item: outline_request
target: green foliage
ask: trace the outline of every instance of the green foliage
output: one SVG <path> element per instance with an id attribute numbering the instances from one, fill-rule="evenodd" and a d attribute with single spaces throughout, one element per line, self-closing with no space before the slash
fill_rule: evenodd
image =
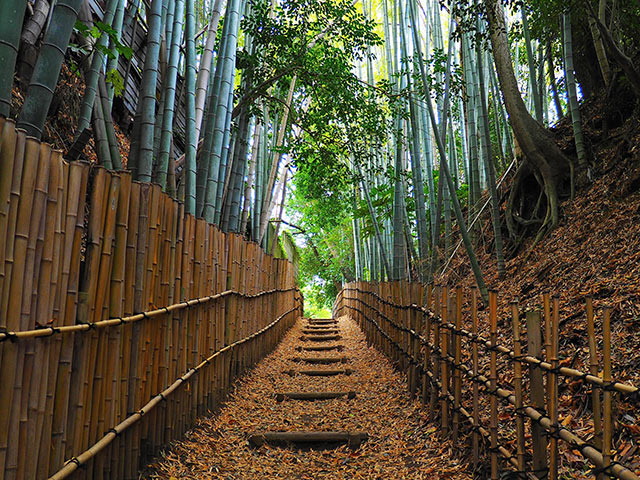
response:
<path id="1" fill-rule="evenodd" d="M 93 49 L 88 50 L 85 46 L 71 43 L 69 47 L 71 51 L 81 56 L 86 57 L 90 56 L 94 51 L 98 51 L 104 55 L 107 59 L 116 59 L 113 49 L 127 60 L 131 59 L 133 52 L 132 48 L 123 44 L 118 38 L 118 33 L 111 26 L 99 21 L 90 27 L 78 19 L 74 26 L 74 32 L 90 40 Z M 116 96 L 120 96 L 124 89 L 124 81 L 119 72 L 115 68 L 106 72 L 105 79 L 107 83 L 112 85 Z M 112 48 L 103 45 L 98 41 L 105 35 L 109 37 L 109 41 Z M 80 70 L 76 62 L 71 62 L 71 70 L 79 76 Z"/>

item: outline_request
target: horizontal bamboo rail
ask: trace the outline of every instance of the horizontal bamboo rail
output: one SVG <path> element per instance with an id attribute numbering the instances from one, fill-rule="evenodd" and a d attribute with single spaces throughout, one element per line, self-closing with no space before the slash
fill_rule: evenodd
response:
<path id="1" fill-rule="evenodd" d="M 458 288 L 453 295 L 446 287 L 434 289 L 428 285 L 426 293 L 422 285 L 397 282 L 378 284 L 356 282 L 343 287 L 334 306 L 334 314 L 347 313 L 353 316 L 363 328 L 368 340 L 393 359 L 408 374 L 410 390 L 418 391 L 415 378 L 422 378 L 422 400 L 434 407 L 439 399 L 442 403 L 441 420 L 443 432 L 450 428 L 449 412 L 453 413 L 454 438 L 458 435 L 460 417 L 470 425 L 475 445 L 477 437 L 483 438 L 491 447 L 492 477 L 498 477 L 497 455 L 501 455 L 520 478 L 557 478 L 557 447 L 552 441 L 560 439 L 595 465 L 594 475 L 604 474 L 625 480 L 638 480 L 637 474 L 611 458 L 612 416 L 612 393 L 622 393 L 629 402 L 637 401 L 637 387 L 613 380 L 605 374 L 605 382 L 597 376 L 597 369 L 589 374 L 557 365 L 557 328 L 559 318 L 557 302 L 544 295 L 545 348 L 548 358 L 544 360 L 514 351 L 462 328 L 462 291 Z M 570 377 L 609 394 L 604 423 L 604 448 L 588 442 L 557 422 L 557 376 Z M 488 430 L 480 424 L 478 414 L 480 407 L 477 395 L 462 395 L 461 382 L 454 380 L 460 376 L 467 378 L 470 386 L 479 386 L 488 396 L 513 407 L 516 419 L 526 418 L 539 428 L 540 434 L 532 428 L 534 452 L 532 468 L 525 468 L 524 443 L 524 430 L 517 429 L 518 454 L 514 455 L 498 441 L 498 412 L 492 406 Z M 479 345 L 495 356 L 500 353 L 504 361 L 516 366 L 514 392 L 493 381 L 495 365 L 492 360 L 490 377 L 480 373 L 475 362 L 471 368 L 461 358 L 474 359 L 471 349 Z M 522 403 L 521 384 L 517 365 L 530 365 L 530 376 L 537 370 L 547 375 L 547 408 Z M 549 440 L 550 464 L 545 452 L 535 452 L 537 435 Z M 490 333 L 497 320 L 495 292 L 490 293 Z M 605 340 L 605 368 L 609 358 L 609 329 L 608 314 L 605 310 L 604 334 Z M 475 333 L 477 328 L 476 291 L 471 290 L 471 315 Z M 527 315 L 533 328 L 541 329 L 538 314 Z M 520 322 L 517 304 L 512 304 L 515 326 Z M 463 404 L 463 398 L 471 398 L 472 414 Z M 464 356 L 461 339 L 467 339 L 469 349 Z M 530 395 L 537 395 L 534 384 L 529 384 Z M 426 307 L 417 306 L 423 297 L 427 299 Z M 478 456 L 474 449 L 474 463 Z M 448 320 L 453 315 L 454 322 Z"/>
<path id="2" fill-rule="evenodd" d="M 556 373 L 559 375 L 569 377 L 582 382 L 624 394 L 626 400 L 634 402 L 640 403 L 640 388 L 635 386 L 620 382 L 614 380 L 608 383 L 598 376 L 575 369 L 567 367 L 557 367 L 557 369 L 550 363 L 539 358 L 528 355 L 523 355 L 520 359 L 521 361 L 550 373 Z M 356 288 L 345 288 L 344 291 L 352 291 L 373 296 L 380 302 L 398 309 L 407 310 L 414 310 L 431 317 L 435 321 L 439 323 L 444 327 L 451 330 L 455 330 L 456 326 L 450 322 L 443 322 L 431 311 L 414 303 L 407 305 L 397 305 L 383 299 L 377 294 L 373 292 L 369 292 Z M 490 340 L 471 332 L 461 327 L 457 333 L 475 343 L 487 349 L 492 349 Z M 495 345 L 495 351 L 515 361 L 516 356 L 515 352 L 507 347 L 500 345 Z M 399 326 L 399 329 L 414 335 L 418 333 L 407 327 Z"/>
<path id="3" fill-rule="evenodd" d="M 86 463 L 98 453 L 106 448 L 113 440 L 135 424 L 146 414 L 155 408 L 160 402 L 164 401 L 179 388 L 182 384 L 186 382 L 202 369 L 210 365 L 218 357 L 245 343 L 253 340 L 270 330 L 279 323 L 288 315 L 294 312 L 298 308 L 292 308 L 280 316 L 274 321 L 262 329 L 245 338 L 223 348 L 215 352 L 204 360 L 199 364 L 191 368 L 180 377 L 175 380 L 169 387 L 156 395 L 146 404 L 142 408 L 119 424 L 109 430 L 105 436 L 90 448 L 81 454 L 67 461 L 63 468 L 50 477 L 50 480 L 61 480 L 70 476 L 73 472 Z"/>
<path id="4" fill-rule="evenodd" d="M 268 353 L 303 312 L 292 263 L 266 254 L 258 245 L 186 214 L 183 206 L 162 192 L 160 186 L 135 182 L 127 172 L 113 172 L 81 162 L 66 163 L 61 153 L 27 136 L 10 121 L 0 119 L 0 406 L 0 479 L 47 478 L 61 469 L 74 470 L 73 478 L 138 478 L 139 469 L 167 443 L 180 437 L 201 415 L 220 407 L 234 380 Z M 269 324 L 285 315 L 280 322 L 265 331 Z M 209 363 L 195 371 L 191 370 L 209 359 Z"/>
<path id="5" fill-rule="evenodd" d="M 284 293 L 298 291 L 297 287 L 287 289 L 275 289 L 258 293 L 254 295 L 249 295 L 230 290 L 225 291 L 219 294 L 198 298 L 145 312 L 125 317 L 112 318 L 100 321 L 60 327 L 46 326 L 32 330 L 13 332 L 15 331 L 0 332 L 0 342 L 7 340 L 14 341 L 23 339 L 49 337 L 57 334 L 61 334 L 77 332 L 86 332 L 95 329 L 117 326 L 157 317 L 181 310 L 215 301 L 230 296 L 236 296 L 245 299 L 251 299 L 275 293 Z"/>

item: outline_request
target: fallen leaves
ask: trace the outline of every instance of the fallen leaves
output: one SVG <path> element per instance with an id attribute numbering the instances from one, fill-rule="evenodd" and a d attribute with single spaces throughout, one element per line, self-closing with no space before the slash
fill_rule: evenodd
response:
<path id="1" fill-rule="evenodd" d="M 202 419 L 197 427 L 185 435 L 185 440 L 176 443 L 145 471 L 143 478 L 150 479 L 281 479 L 417 479 L 466 479 L 472 476 L 465 465 L 449 456 L 453 449 L 450 441 L 443 441 L 435 434 L 437 427 L 425 421 L 426 414 L 419 403 L 409 397 L 404 377 L 394 370 L 388 360 L 375 349 L 367 346 L 363 335 L 354 323 L 344 317 L 339 322 L 343 339 L 338 342 L 345 346 L 344 355 L 349 358 L 348 367 L 354 370 L 351 376 L 314 377 L 282 375 L 283 371 L 300 366 L 291 360 L 298 355 L 294 348 L 299 344 L 300 324 L 293 328 L 275 352 L 265 359 L 239 385 L 228 403 L 217 416 Z M 329 450 L 290 449 L 264 446 L 258 449 L 250 449 L 246 440 L 249 433 L 269 430 L 280 431 L 313 430 L 367 431 L 370 439 L 354 452 L 343 446 Z M 356 399 L 335 399 L 309 402 L 287 400 L 276 403 L 274 393 L 284 391 L 350 391 L 357 391 Z M 334 352 L 313 352 L 319 356 L 335 356 Z"/>

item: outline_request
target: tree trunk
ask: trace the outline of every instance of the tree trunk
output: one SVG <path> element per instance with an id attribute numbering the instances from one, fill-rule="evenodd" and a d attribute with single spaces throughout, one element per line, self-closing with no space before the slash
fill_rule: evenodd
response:
<path id="1" fill-rule="evenodd" d="M 511 56 L 502 5 L 499 0 L 484 0 L 488 15 L 490 32 L 493 54 L 500 85 L 511 125 L 519 145 L 528 162 L 539 174 L 547 201 L 547 212 L 543 227 L 554 228 L 559 222 L 558 202 L 558 191 L 569 170 L 570 162 L 562 153 L 548 131 L 529 114 L 519 90 L 511 61 Z M 514 184 L 513 188 L 517 189 L 521 186 Z"/>

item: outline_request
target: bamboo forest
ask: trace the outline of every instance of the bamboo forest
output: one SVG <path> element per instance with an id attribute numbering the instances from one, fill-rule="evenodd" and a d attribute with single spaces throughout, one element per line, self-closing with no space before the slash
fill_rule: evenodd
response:
<path id="1" fill-rule="evenodd" d="M 0 479 L 290 480 L 405 479 L 640 480 L 640 2 L 636 0 L 0 0 Z"/>

